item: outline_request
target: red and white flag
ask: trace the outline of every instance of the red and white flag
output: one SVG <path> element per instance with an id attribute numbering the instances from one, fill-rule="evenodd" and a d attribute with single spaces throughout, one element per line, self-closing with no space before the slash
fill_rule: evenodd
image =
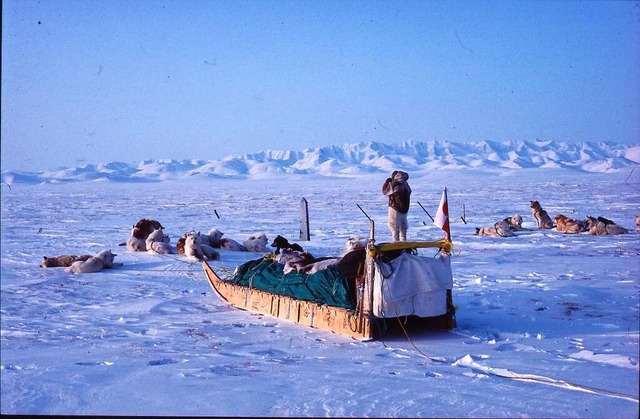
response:
<path id="1" fill-rule="evenodd" d="M 450 241 L 450 228 L 448 208 L 447 197 L 447 192 L 446 187 L 443 192 L 441 200 L 433 223 L 444 231 L 446 235 L 445 238 Z"/>

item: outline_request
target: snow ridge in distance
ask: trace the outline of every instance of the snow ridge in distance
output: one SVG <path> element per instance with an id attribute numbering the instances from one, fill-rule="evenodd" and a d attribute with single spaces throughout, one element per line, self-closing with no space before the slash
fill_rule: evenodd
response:
<path id="1" fill-rule="evenodd" d="M 568 169 L 579 171 L 604 173 L 621 171 L 640 165 L 640 146 L 620 143 L 596 142 L 573 143 L 556 141 L 512 141 L 504 142 L 486 141 L 463 143 L 440 141 L 419 142 L 411 140 L 396 144 L 388 144 L 377 142 L 365 142 L 307 149 L 300 151 L 266 151 L 226 157 L 220 160 L 146 160 L 136 164 L 117 162 L 85 165 L 73 168 L 63 168 L 38 172 L 2 171 L 2 183 L 27 183 L 90 181 L 151 182 L 189 178 L 223 178 L 254 179 L 288 174 L 344 177 L 403 170 L 418 175 L 435 170 L 467 169 L 497 171 L 538 168 Z"/>

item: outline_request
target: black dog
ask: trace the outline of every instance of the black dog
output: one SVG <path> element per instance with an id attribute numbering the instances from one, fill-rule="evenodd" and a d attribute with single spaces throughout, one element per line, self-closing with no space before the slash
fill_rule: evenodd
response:
<path id="1" fill-rule="evenodd" d="M 289 249 L 298 251 L 302 252 L 305 250 L 301 246 L 295 243 L 290 243 L 285 237 L 278 235 L 274 240 L 270 247 L 276 247 L 275 254 L 279 254 L 281 249 Z"/>
<path id="2" fill-rule="evenodd" d="M 614 225 L 615 223 L 615 222 L 606 218 L 599 216 L 598 215 L 597 220 L 605 224 L 605 226 L 608 225 Z"/>

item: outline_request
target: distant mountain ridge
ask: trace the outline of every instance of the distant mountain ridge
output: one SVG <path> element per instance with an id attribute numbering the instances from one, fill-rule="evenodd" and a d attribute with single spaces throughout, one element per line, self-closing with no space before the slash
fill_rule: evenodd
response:
<path id="1" fill-rule="evenodd" d="M 73 168 L 62 168 L 40 172 L 2 171 L 2 183 L 27 183 L 90 181 L 103 180 L 125 182 L 141 182 L 171 180 L 194 177 L 203 178 L 220 178 L 253 179 L 289 174 L 325 176 L 355 176 L 373 173 L 387 173 L 393 170 L 404 170 L 416 175 L 434 170 L 469 169 L 491 171 L 498 171 L 537 168 L 558 168 L 589 172 L 616 172 L 640 165 L 640 146 L 620 143 L 597 142 L 521 141 L 496 142 L 486 141 L 463 143 L 440 141 L 408 141 L 397 144 L 388 144 L 377 142 L 366 142 L 305 149 L 301 151 L 264 151 L 227 157 L 220 160 L 146 160 L 136 164 L 117 162 L 85 165 Z"/>

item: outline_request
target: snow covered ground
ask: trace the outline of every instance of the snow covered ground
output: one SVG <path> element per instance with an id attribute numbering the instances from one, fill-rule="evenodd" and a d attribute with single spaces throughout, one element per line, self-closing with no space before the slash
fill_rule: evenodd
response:
<path id="1" fill-rule="evenodd" d="M 312 240 L 303 245 L 316 255 L 337 255 L 350 235 L 368 236 L 369 222 L 355 205 L 359 204 L 376 222 L 376 241 L 388 241 L 385 198 L 379 191 L 385 176 L 375 175 L 342 179 L 288 175 L 265 180 L 183 180 L 154 183 L 123 183 L 104 181 L 34 185 L 22 184 L 2 185 L 1 312 L 1 414 L 145 415 L 459 417 L 638 417 L 639 345 L 640 233 L 634 233 L 636 215 L 640 214 L 640 179 L 627 171 L 607 174 L 548 169 L 522 169 L 493 174 L 475 170 L 437 171 L 409 179 L 413 189 L 409 239 L 436 239 L 442 235 L 418 205 L 418 200 L 433 216 L 443 188 L 447 186 L 456 256 L 452 260 L 458 327 L 452 331 L 386 335 L 382 341 L 363 342 L 242 311 L 226 305 L 211 291 L 200 265 L 179 257 L 127 252 L 122 246 L 133 224 L 144 217 L 160 220 L 173 242 L 185 231 L 218 228 L 227 236 L 241 241 L 254 232 L 265 232 L 270 239 L 280 234 L 296 240 L 299 229 L 299 202 L 303 196 L 309 201 Z M 528 201 L 538 199 L 553 218 L 558 212 L 582 220 L 586 215 L 605 216 L 630 229 L 631 234 L 616 236 L 565 235 L 549 230 L 524 231 L 511 238 L 475 237 L 475 229 L 517 213 L 523 216 L 525 227 L 535 228 Z M 111 248 L 125 266 L 92 274 L 72 275 L 59 268 L 39 268 L 42 256 L 92 253 Z M 225 273 L 259 254 L 223 252 L 213 268 Z M 464 204 L 468 225 L 460 220 Z"/>

